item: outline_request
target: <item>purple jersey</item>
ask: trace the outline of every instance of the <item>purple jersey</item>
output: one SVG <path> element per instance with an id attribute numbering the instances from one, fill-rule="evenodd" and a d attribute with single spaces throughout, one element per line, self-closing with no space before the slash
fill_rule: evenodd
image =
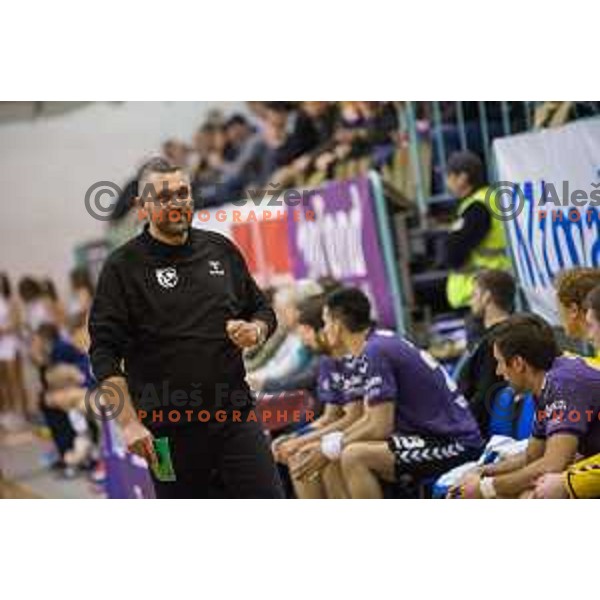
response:
<path id="1" fill-rule="evenodd" d="M 347 385 L 350 398 L 362 394 L 367 405 L 371 406 L 383 402 L 393 401 L 395 405 L 395 421 L 396 431 L 404 435 L 416 434 L 455 439 L 465 445 L 480 446 L 482 442 L 478 426 L 469 409 L 467 401 L 458 390 L 456 385 L 443 368 L 432 356 L 390 331 L 375 330 L 369 335 L 362 355 L 354 359 L 351 376 Z"/>
<path id="2" fill-rule="evenodd" d="M 537 403 L 533 434 L 535 438 L 545 439 L 556 433 L 571 433 L 579 438 L 578 452 L 585 456 L 600 453 L 600 369 L 591 361 L 575 356 L 563 356 L 555 359 L 551 369 L 547 373 L 541 395 Z"/>
<path id="3" fill-rule="evenodd" d="M 320 359 L 317 383 L 317 396 L 320 402 L 324 404 L 328 404 L 342 405 L 347 401 L 344 392 L 345 379 L 343 373 L 344 366 L 341 360 L 326 356 L 324 356 Z"/>

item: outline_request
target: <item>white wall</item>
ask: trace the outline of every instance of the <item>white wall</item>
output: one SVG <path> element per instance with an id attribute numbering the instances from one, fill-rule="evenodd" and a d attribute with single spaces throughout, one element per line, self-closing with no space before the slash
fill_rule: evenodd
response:
<path id="1" fill-rule="evenodd" d="M 178 137 L 188 141 L 208 110 L 217 106 L 226 112 L 241 108 L 241 103 L 225 102 L 128 102 L 121 104 L 95 103 L 65 115 L 28 122 L 5 123 L 0 125 L 0 175 L 2 202 L 0 225 L 0 270 L 8 272 L 14 283 L 22 274 L 47 275 L 55 279 L 60 288 L 65 289 L 68 272 L 73 265 L 73 249 L 77 244 L 102 238 L 105 224 L 92 218 L 85 210 L 84 201 L 85 192 L 95 181 L 110 180 L 123 186 L 147 157 L 159 151 L 162 142 L 171 137 Z"/>

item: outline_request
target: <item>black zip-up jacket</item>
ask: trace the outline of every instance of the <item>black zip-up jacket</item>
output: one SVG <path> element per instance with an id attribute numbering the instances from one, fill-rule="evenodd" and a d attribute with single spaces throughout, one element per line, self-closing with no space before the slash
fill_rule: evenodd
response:
<path id="1" fill-rule="evenodd" d="M 231 241 L 219 234 L 192 228 L 183 246 L 169 246 L 153 238 L 147 229 L 111 254 L 102 269 L 92 307 L 89 322 L 91 341 L 90 353 L 92 368 L 98 382 L 118 374 L 126 377 L 134 406 L 149 413 L 145 423 L 150 423 L 153 410 L 163 409 L 162 422 L 169 422 L 166 415 L 171 411 L 239 408 L 251 402 L 241 352 L 226 335 L 226 323 L 228 319 L 260 320 L 268 324 L 268 336 L 276 327 L 276 316 L 250 274 L 241 253 Z"/>

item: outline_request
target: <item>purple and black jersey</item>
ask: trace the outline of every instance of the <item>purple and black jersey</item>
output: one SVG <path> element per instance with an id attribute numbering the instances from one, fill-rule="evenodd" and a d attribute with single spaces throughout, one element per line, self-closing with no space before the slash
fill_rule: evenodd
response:
<path id="1" fill-rule="evenodd" d="M 575 356 L 562 356 L 555 359 L 551 369 L 547 373 L 541 395 L 537 402 L 536 412 L 533 430 L 533 436 L 540 439 L 545 439 L 557 433 L 571 433 L 579 438 L 578 452 L 585 456 L 600 453 L 600 369 L 594 366 L 591 361 Z"/>
<path id="2" fill-rule="evenodd" d="M 344 366 L 342 360 L 333 358 L 328 356 L 324 356 L 320 359 L 317 383 L 317 394 L 319 401 L 323 404 L 328 404 L 343 405 L 347 401 L 344 392 L 345 380 L 343 372 Z"/>
<path id="3" fill-rule="evenodd" d="M 375 330 L 369 334 L 363 353 L 346 366 L 352 367 L 347 384 L 347 394 L 350 398 L 362 395 L 367 405 L 393 401 L 395 405 L 396 432 L 403 435 L 426 435 L 443 438 L 452 438 L 468 446 L 481 446 L 482 442 L 478 426 L 469 409 L 467 401 L 458 390 L 456 385 L 443 368 L 432 356 L 390 331 Z"/>

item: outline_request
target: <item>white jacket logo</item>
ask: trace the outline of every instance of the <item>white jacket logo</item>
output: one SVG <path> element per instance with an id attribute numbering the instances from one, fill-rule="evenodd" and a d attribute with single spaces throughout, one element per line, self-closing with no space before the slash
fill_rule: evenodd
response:
<path id="1" fill-rule="evenodd" d="M 157 269 L 155 271 L 158 283 L 165 289 L 169 289 L 173 288 L 177 285 L 178 281 L 178 277 L 176 269 L 172 267 L 161 269 Z"/>
<path id="2" fill-rule="evenodd" d="M 210 260 L 208 261 L 209 265 L 209 274 L 215 276 L 221 276 L 225 275 L 225 272 L 222 266 L 221 261 L 215 260 Z"/>

